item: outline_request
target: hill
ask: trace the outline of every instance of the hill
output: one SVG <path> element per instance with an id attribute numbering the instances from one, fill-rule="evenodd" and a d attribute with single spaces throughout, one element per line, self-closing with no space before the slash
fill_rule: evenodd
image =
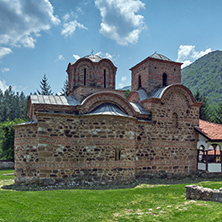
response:
<path id="1" fill-rule="evenodd" d="M 222 51 L 217 50 L 210 53 L 200 58 L 190 65 L 182 69 L 182 84 L 183 84 L 190 89 L 192 93 L 195 93 L 198 88 L 200 92 L 201 93 L 205 93 L 210 102 L 214 103 L 221 102 L 222 102 Z"/>

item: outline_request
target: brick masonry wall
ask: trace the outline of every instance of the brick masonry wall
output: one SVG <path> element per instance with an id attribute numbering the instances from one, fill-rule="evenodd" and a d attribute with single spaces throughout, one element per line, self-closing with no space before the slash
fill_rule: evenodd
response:
<path id="1" fill-rule="evenodd" d="M 131 82 L 132 86 L 132 91 L 137 91 L 138 89 L 139 76 L 141 76 L 141 85 L 150 96 L 156 90 L 162 87 L 163 79 L 163 73 L 167 74 L 168 80 L 168 85 L 175 83 L 181 83 L 181 71 L 180 64 L 172 62 L 168 62 L 159 60 L 149 59 L 144 62 L 140 65 L 132 69 L 132 78 Z"/>
<path id="2" fill-rule="evenodd" d="M 69 89 L 70 93 L 74 89 L 79 86 L 90 86 L 100 88 L 115 89 L 115 82 L 116 68 L 111 61 L 107 59 L 103 59 L 99 62 L 92 62 L 92 61 L 88 59 L 82 58 L 75 63 L 69 66 L 67 70 L 67 71 L 69 78 Z"/>
<path id="3" fill-rule="evenodd" d="M 147 161 L 138 161 L 136 170 L 136 174 L 138 178 L 157 176 L 183 175 L 187 175 L 196 171 L 196 146 L 198 138 L 198 133 L 194 131 L 194 126 L 198 125 L 199 117 L 199 108 L 188 104 L 187 98 L 182 94 L 175 92 L 169 95 L 169 99 L 163 104 L 160 100 L 153 102 L 144 102 L 143 104 L 146 109 L 152 111 L 152 123 L 150 131 L 150 136 L 152 145 L 149 149 L 150 155 Z M 177 116 L 177 120 L 175 120 L 175 115 Z M 143 150 L 144 154 L 147 150 Z"/>
<path id="4" fill-rule="evenodd" d="M 28 171 L 26 162 L 22 163 L 23 159 L 18 155 L 24 153 L 24 150 L 19 149 L 22 145 L 16 136 L 17 144 L 16 152 L 18 152 L 17 157 L 18 162 L 17 166 L 23 165 L 23 172 L 18 176 L 24 179 L 17 179 L 16 182 L 21 182 L 27 178 L 27 174 L 32 170 L 39 169 L 39 184 L 52 184 L 66 180 L 75 180 L 75 182 L 93 181 L 95 183 L 99 183 L 103 182 L 108 183 L 119 183 L 132 181 L 135 177 L 135 163 L 134 158 L 135 134 L 133 130 L 135 125 L 135 119 L 122 117 L 98 116 L 75 116 L 42 114 L 38 114 L 38 156 L 38 162 L 37 164 L 35 158 L 31 164 L 29 160 L 29 171 Z M 115 160 L 115 150 L 119 150 L 121 154 L 120 160 Z M 20 129 L 16 134 L 21 135 Z"/>
<path id="5" fill-rule="evenodd" d="M 120 90 L 108 89 L 93 87 L 85 86 L 82 86 L 78 87 L 73 91 L 69 94 L 72 95 L 74 95 L 78 101 L 82 102 L 85 98 L 94 93 L 99 92 L 111 92 L 119 95 L 123 97 L 124 99 L 125 97 L 125 92 L 127 91 Z"/>

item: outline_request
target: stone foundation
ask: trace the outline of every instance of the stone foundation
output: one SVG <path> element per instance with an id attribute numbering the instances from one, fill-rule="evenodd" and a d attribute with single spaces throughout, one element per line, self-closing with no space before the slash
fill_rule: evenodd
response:
<path id="1" fill-rule="evenodd" d="M 187 184 L 185 193 L 186 195 L 186 199 L 202 200 L 207 201 L 221 202 L 222 204 L 222 188 L 219 189 L 219 190 L 207 188 L 204 188 L 200 186 L 192 185 L 188 185 Z"/>
<path id="2" fill-rule="evenodd" d="M 14 169 L 14 162 L 12 161 L 4 160 L 0 160 L 0 169 Z"/>

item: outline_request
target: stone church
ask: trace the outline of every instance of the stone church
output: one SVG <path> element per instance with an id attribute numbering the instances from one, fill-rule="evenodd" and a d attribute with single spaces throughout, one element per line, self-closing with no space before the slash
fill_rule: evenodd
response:
<path id="1" fill-rule="evenodd" d="M 208 171 L 208 149 L 213 142 L 205 133 L 206 126 L 199 126 L 199 110 L 202 103 L 196 102 L 190 90 L 181 84 L 181 63 L 175 62 L 160 54 L 155 53 L 131 68 L 131 78 L 132 91 L 126 100 L 125 91 L 115 89 L 115 83 L 117 67 L 108 59 L 93 55 L 86 56 L 73 63 L 69 63 L 67 68 L 69 96 L 53 96 L 31 95 L 28 104 L 28 116 L 31 121 L 14 127 L 15 131 L 15 182 L 20 183 L 45 185 L 73 181 L 77 183 L 95 183 L 99 184 L 126 183 L 139 179 L 158 177 L 189 175 L 201 170 Z M 202 154 L 202 159 L 198 158 Z M 215 151 L 214 156 L 218 155 Z"/>

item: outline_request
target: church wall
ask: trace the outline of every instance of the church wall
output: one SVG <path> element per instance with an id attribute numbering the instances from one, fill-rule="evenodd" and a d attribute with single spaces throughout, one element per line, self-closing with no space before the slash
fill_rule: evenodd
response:
<path id="1" fill-rule="evenodd" d="M 15 182 L 18 183 L 37 183 L 39 174 L 38 165 L 39 160 L 38 155 L 38 140 L 37 125 L 31 124 L 29 125 L 19 126 L 15 126 L 15 178 Z"/>
<path id="2" fill-rule="evenodd" d="M 139 86 L 139 76 L 141 76 L 141 87 L 145 89 L 148 94 L 152 94 L 156 89 L 163 87 L 163 73 L 167 74 L 168 80 L 168 85 L 175 83 L 181 83 L 181 76 L 180 72 L 181 72 L 180 64 L 176 63 L 171 63 L 159 60 L 147 60 L 147 61 L 136 67 L 132 70 L 132 91 L 137 91 Z"/>
<path id="3" fill-rule="evenodd" d="M 44 185 L 51 184 L 62 181 L 74 181 L 77 183 L 83 182 L 104 183 L 119 183 L 132 181 L 135 177 L 135 163 L 134 159 L 135 137 L 134 129 L 136 120 L 132 118 L 104 116 L 85 116 L 42 114 L 37 114 L 38 122 L 39 146 L 38 144 L 39 156 L 39 183 Z M 120 151 L 120 160 L 114 155 Z"/>
<path id="4" fill-rule="evenodd" d="M 137 178 L 142 178 L 144 177 L 148 178 L 153 176 L 180 175 L 186 175 L 196 171 L 196 146 L 198 138 L 198 134 L 194 130 L 194 126 L 198 125 L 199 118 L 198 107 L 189 106 L 183 94 L 173 93 L 165 103 L 148 103 L 143 105 L 152 112 L 153 122 L 151 132 L 151 139 L 152 147 L 151 145 L 152 158 L 150 158 L 146 161 L 140 161 L 139 168 L 137 165 L 136 172 Z M 175 120 L 175 115 L 177 115 L 177 120 Z"/>
<path id="5" fill-rule="evenodd" d="M 112 92 L 121 96 L 124 98 L 125 98 L 125 92 L 127 91 L 118 90 L 108 89 L 92 87 L 82 86 L 83 87 L 79 87 L 74 90 L 71 94 L 75 96 L 77 100 L 79 100 L 81 102 L 88 96 L 94 93 L 99 92 Z"/>

